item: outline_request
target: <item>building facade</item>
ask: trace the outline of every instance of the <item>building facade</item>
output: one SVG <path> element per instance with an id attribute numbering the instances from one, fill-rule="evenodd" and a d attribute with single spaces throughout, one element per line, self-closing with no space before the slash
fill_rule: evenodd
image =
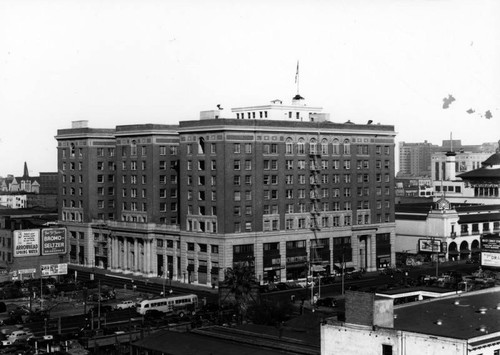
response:
<path id="1" fill-rule="evenodd" d="M 412 260 L 434 260 L 439 256 L 440 260 L 447 261 L 474 259 L 479 260 L 481 251 L 481 241 L 484 236 L 500 232 L 500 205 L 453 205 L 446 199 L 442 198 L 435 203 L 415 204 L 400 204 L 396 206 L 396 240 L 394 245 L 396 252 L 405 254 L 408 264 Z"/>
<path id="2" fill-rule="evenodd" d="M 433 149 L 438 147 L 426 141 L 417 143 L 399 142 L 399 170 L 398 174 L 405 176 L 421 177 L 430 176 L 431 172 L 431 157 Z"/>
<path id="3" fill-rule="evenodd" d="M 269 105 L 233 109 L 233 118 L 222 118 L 222 110 L 202 112 L 200 120 L 184 121 L 177 126 L 157 125 L 118 126 L 114 129 L 91 129 L 80 123 L 70 129 L 59 130 L 57 135 L 60 188 L 59 200 L 61 221 L 69 230 L 70 262 L 139 275 L 168 278 L 205 285 L 215 285 L 229 267 L 241 262 L 254 266 L 257 278 L 262 282 L 292 280 L 306 277 L 314 265 L 320 265 L 329 273 L 343 265 L 374 270 L 394 263 L 394 126 L 329 122 L 317 108 L 313 110 L 296 97 L 292 106 Z"/>

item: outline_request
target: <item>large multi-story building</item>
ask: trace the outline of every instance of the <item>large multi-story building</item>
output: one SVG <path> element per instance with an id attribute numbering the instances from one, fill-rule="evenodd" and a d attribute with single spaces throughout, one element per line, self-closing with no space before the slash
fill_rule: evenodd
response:
<path id="1" fill-rule="evenodd" d="M 291 105 L 286 106 L 276 99 L 270 105 L 237 108 L 225 119 L 222 110 L 201 112 L 201 120 L 183 121 L 177 126 L 141 124 L 105 129 L 92 129 L 79 122 L 73 128 L 58 130 L 58 164 L 60 175 L 60 220 L 69 229 L 70 262 L 145 276 L 162 276 L 205 285 L 216 284 L 226 269 L 241 261 L 253 266 L 260 281 L 282 280 L 304 278 L 315 264 L 330 272 L 343 265 L 374 270 L 394 263 L 394 162 L 394 126 L 330 122 L 320 108 L 305 106 L 298 95 Z"/>
<path id="2" fill-rule="evenodd" d="M 426 141 L 417 143 L 399 142 L 399 170 L 398 174 L 405 176 L 420 177 L 430 176 L 431 170 L 431 155 L 433 150 L 436 146 Z"/>

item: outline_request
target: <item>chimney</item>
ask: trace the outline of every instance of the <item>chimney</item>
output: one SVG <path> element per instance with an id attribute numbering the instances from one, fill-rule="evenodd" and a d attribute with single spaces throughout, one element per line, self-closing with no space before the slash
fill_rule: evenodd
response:
<path id="1" fill-rule="evenodd" d="M 88 126 L 88 120 L 80 120 L 76 121 L 72 121 L 72 128 L 87 128 Z"/>
<path id="2" fill-rule="evenodd" d="M 393 328 L 394 322 L 393 299 L 375 299 L 375 295 L 376 294 L 356 291 L 346 291 L 345 316 L 346 323 L 357 324 L 371 326 L 377 326 L 389 328 Z"/>

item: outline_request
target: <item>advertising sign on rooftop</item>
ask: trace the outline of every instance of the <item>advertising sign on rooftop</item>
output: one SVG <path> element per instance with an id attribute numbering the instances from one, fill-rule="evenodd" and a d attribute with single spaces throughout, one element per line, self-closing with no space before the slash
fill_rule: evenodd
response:
<path id="1" fill-rule="evenodd" d="M 433 252 L 431 253 L 441 252 L 441 242 L 440 240 L 430 239 L 419 239 L 419 251 L 422 252 Z"/>
<path id="2" fill-rule="evenodd" d="M 47 229 L 42 229 L 42 255 L 66 254 L 66 228 L 49 228 Z"/>
<path id="3" fill-rule="evenodd" d="M 67 265 L 66 263 L 62 264 L 55 264 L 41 265 L 41 272 L 42 276 L 66 275 L 68 270 Z"/>
<path id="4" fill-rule="evenodd" d="M 13 253 L 14 257 L 21 257 L 36 256 L 40 255 L 40 232 L 37 228 L 32 230 L 18 230 L 14 231 L 14 241 L 13 239 L 14 252 Z"/>

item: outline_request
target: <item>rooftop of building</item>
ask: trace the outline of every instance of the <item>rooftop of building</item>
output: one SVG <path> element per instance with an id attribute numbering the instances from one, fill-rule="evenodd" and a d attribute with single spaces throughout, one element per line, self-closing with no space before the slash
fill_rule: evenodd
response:
<path id="1" fill-rule="evenodd" d="M 228 327 L 218 326 L 211 326 L 194 329 L 187 333 L 182 333 L 166 331 L 152 335 L 134 343 L 134 345 L 144 349 L 163 351 L 168 346 L 169 354 L 198 354 L 202 352 L 208 354 L 257 354 L 320 354 L 320 329 L 321 315 L 319 311 L 318 314 L 308 313 L 286 322 L 279 327 L 251 324 Z"/>
<path id="2" fill-rule="evenodd" d="M 187 128 L 187 129 L 210 126 L 225 126 L 248 127 L 253 127 L 261 129 L 270 128 L 297 128 L 320 129 L 333 129 L 354 130 L 383 131 L 395 134 L 393 125 L 369 124 L 359 124 L 349 121 L 342 123 L 337 123 L 329 121 L 314 122 L 296 121 L 283 120 L 249 119 L 218 118 L 216 119 L 181 121 L 179 124 L 179 129 Z"/>
<path id="3" fill-rule="evenodd" d="M 37 207 L 33 208 L 22 208 L 18 209 L 4 208 L 0 208 L 0 217 L 21 217 L 25 216 L 27 218 L 34 215 L 38 216 L 43 215 L 53 215 L 57 216 L 57 208 L 52 208 Z"/>
<path id="4" fill-rule="evenodd" d="M 497 204 L 487 205 L 469 204 L 463 203 L 465 204 L 450 204 L 451 212 L 456 211 L 459 217 L 458 223 L 475 223 L 495 221 L 500 220 L 500 205 Z M 424 203 L 401 203 L 395 205 L 395 216 L 396 220 L 426 220 L 430 211 L 437 210 L 435 202 L 428 201 Z"/>
<path id="5" fill-rule="evenodd" d="M 170 131 L 178 129 L 178 125 L 155 124 L 151 123 L 147 123 L 145 124 L 140 124 L 120 125 L 116 126 L 116 134 L 122 134 L 141 131 L 140 132 Z"/>
<path id="6" fill-rule="evenodd" d="M 402 330 L 431 335 L 462 339 L 469 339 L 490 333 L 500 332 L 500 286 L 479 291 L 465 293 L 413 303 L 405 304 L 394 308 L 394 329 Z"/>

